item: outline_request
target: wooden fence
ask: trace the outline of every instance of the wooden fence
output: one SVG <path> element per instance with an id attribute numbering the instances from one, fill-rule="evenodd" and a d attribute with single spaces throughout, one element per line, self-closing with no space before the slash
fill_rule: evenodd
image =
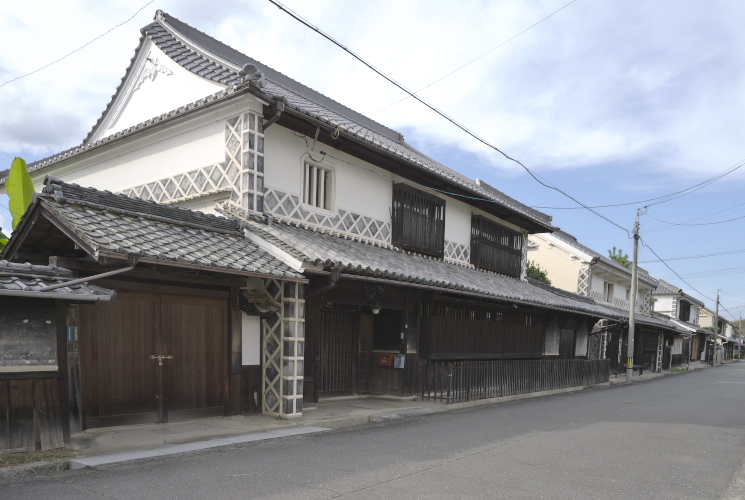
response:
<path id="1" fill-rule="evenodd" d="M 57 378 L 14 379 L 0 378 L 0 452 L 7 450 L 23 450 L 32 451 L 37 448 L 44 450 L 59 448 L 65 446 Z"/>
<path id="2" fill-rule="evenodd" d="M 609 381 L 609 360 L 500 360 L 478 361 L 431 361 L 420 368 L 420 397 L 450 403 L 467 401 L 596 384 Z"/>

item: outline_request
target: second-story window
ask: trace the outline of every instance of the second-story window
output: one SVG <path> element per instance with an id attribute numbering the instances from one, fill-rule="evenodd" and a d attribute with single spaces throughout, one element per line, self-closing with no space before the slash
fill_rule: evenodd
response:
<path id="1" fill-rule="evenodd" d="M 334 171 L 330 168 L 307 161 L 303 163 L 303 203 L 312 207 L 329 211 L 334 211 Z"/>
<path id="2" fill-rule="evenodd" d="M 614 303 L 614 284 L 609 282 L 604 282 L 604 296 L 605 302 L 612 304 Z"/>
<path id="3" fill-rule="evenodd" d="M 441 258 L 444 254 L 445 201 L 439 198 L 404 184 L 395 184 L 393 190 L 392 229 L 392 245 L 402 249 L 409 250 Z"/>
<path id="4" fill-rule="evenodd" d="M 691 314 L 690 315 L 691 304 L 685 301 L 681 300 L 679 303 L 679 312 L 678 319 L 689 322 Z"/>
<path id="5" fill-rule="evenodd" d="M 474 215 L 472 219 L 471 252 L 471 263 L 476 267 L 515 277 L 520 277 L 522 269 L 522 253 L 523 239 L 522 234 L 497 224 L 482 216 Z"/>

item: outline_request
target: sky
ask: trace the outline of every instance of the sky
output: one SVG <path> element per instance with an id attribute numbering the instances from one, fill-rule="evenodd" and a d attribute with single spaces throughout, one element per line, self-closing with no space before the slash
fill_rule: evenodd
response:
<path id="1" fill-rule="evenodd" d="M 691 188 L 745 162 L 745 33 L 739 23 L 745 16 L 745 3 L 719 0 L 705 2 L 593 0 L 392 1 L 286 0 L 285 5 L 413 91 L 438 108 L 586 206 L 622 205 L 595 209 L 613 224 L 539 183 L 521 166 L 482 144 L 384 80 L 348 54 L 264 0 L 205 2 L 199 0 L 1 2 L 0 14 L 0 171 L 19 155 L 30 163 L 81 143 L 110 100 L 138 44 L 140 32 L 159 8 L 304 84 L 404 134 L 409 143 L 444 164 L 472 178 L 480 178 L 523 203 L 548 213 L 558 226 L 603 255 L 614 246 L 631 255 L 634 219 L 641 208 L 639 265 L 713 307 L 720 289 L 723 316 L 737 319 L 745 308 L 745 217 L 745 167 L 664 203 L 646 201 Z M 11 230 L 6 196 L 0 194 L 0 227 Z M 74 52 L 70 56 L 32 74 L 10 82 Z"/>

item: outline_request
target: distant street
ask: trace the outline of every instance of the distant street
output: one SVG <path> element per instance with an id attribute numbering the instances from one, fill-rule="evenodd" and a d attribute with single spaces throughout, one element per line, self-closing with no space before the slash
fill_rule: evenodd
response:
<path id="1" fill-rule="evenodd" d="M 538 499 L 622 498 L 627 499 L 695 499 L 740 498 L 736 489 L 727 491 L 734 476 L 740 476 L 745 452 L 745 361 L 627 386 L 600 389 L 418 418 L 413 420 L 274 441 L 233 449 L 95 471 L 66 471 L 39 476 L 0 480 L 0 499 L 211 499 L 232 498 L 317 499 L 344 497 L 349 499 L 470 498 Z"/>

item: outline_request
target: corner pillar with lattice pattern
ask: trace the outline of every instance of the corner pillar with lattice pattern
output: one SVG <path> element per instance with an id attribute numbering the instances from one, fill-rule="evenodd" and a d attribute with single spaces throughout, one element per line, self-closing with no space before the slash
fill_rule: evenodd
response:
<path id="1" fill-rule="evenodd" d="M 289 417 L 302 415 L 303 397 L 303 389 L 305 324 L 304 317 L 305 311 L 304 288 L 303 284 L 268 279 L 264 281 L 264 291 L 272 302 L 280 306 L 278 311 L 273 313 L 263 321 L 263 357 L 262 361 L 263 381 L 262 392 L 264 413 Z"/>

